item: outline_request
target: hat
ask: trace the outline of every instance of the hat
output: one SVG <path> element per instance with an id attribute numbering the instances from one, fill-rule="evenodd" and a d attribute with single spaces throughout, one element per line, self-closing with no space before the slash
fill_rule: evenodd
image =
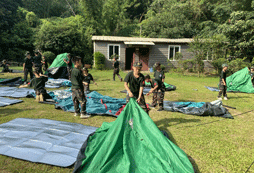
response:
<path id="1" fill-rule="evenodd" d="M 136 67 L 142 67 L 142 63 L 140 62 L 136 62 L 136 64 L 135 62 L 133 66 Z"/>
<path id="2" fill-rule="evenodd" d="M 225 63 L 226 64 L 222 64 L 222 67 L 227 67 L 229 66 Z"/>
<path id="3" fill-rule="evenodd" d="M 159 67 L 161 64 L 158 62 L 157 61 L 154 65 L 154 68 Z"/>
<path id="4" fill-rule="evenodd" d="M 88 68 L 84 67 L 81 69 L 84 71 L 88 71 Z"/>
<path id="5" fill-rule="evenodd" d="M 251 69 L 254 69 L 254 66 L 251 66 Z"/>
<path id="6" fill-rule="evenodd" d="M 2 63 L 6 63 L 6 60 L 3 60 Z"/>
<path id="7" fill-rule="evenodd" d="M 25 55 L 25 56 L 30 55 L 30 52 L 28 50 Z"/>

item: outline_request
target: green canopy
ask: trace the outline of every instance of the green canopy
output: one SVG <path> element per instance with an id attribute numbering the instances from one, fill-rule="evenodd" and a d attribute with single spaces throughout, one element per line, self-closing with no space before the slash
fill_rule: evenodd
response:
<path id="1" fill-rule="evenodd" d="M 132 97 L 130 101 L 119 116 L 114 122 L 108 123 L 104 122 L 100 128 L 96 130 L 96 132 L 90 136 L 84 144 L 81 149 L 73 172 L 85 172 L 89 173 L 93 172 L 100 173 L 162 173 L 166 172 L 169 173 L 193 173 L 194 171 L 192 166 L 186 154 L 177 146 L 162 134 L 162 133 L 148 115 L 137 103 Z"/>
<path id="2" fill-rule="evenodd" d="M 61 67 L 65 67 L 68 65 L 62 60 L 66 58 L 67 58 L 67 53 L 65 53 L 61 54 L 57 55 L 57 56 L 54 60 L 50 67 L 49 68 Z"/>
<path id="3" fill-rule="evenodd" d="M 226 78 L 227 88 L 228 91 L 243 92 L 250 93 L 254 93 L 254 90 L 253 85 L 251 81 L 251 78 L 250 73 L 247 67 L 243 69 Z"/>

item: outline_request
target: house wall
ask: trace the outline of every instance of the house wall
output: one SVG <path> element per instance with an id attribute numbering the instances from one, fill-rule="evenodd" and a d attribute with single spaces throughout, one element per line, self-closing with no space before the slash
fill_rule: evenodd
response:
<path id="1" fill-rule="evenodd" d="M 95 41 L 94 44 L 94 52 L 99 52 L 105 55 L 106 58 L 105 63 L 105 67 L 108 68 L 114 68 L 112 67 L 113 61 L 111 60 L 109 60 L 109 50 L 108 46 L 113 44 L 114 45 L 119 45 L 120 47 L 120 57 L 119 55 L 120 68 L 123 69 L 125 68 L 125 54 L 126 46 L 121 42 L 109 42 L 99 41 Z"/>
<path id="2" fill-rule="evenodd" d="M 194 57 L 192 53 L 188 51 L 189 47 L 187 44 L 171 44 L 159 43 L 155 43 L 155 45 L 153 46 L 148 46 L 150 47 L 149 60 L 148 67 L 151 68 L 157 62 L 159 62 L 169 68 L 178 67 L 178 61 L 168 61 L 169 47 L 171 45 L 180 45 L 181 47 L 181 51 L 184 60 L 193 58 Z M 105 64 L 106 68 L 112 68 L 113 61 L 109 60 L 109 51 L 108 46 L 114 44 L 112 45 L 116 45 L 116 44 L 120 46 L 120 60 L 119 58 L 120 65 L 120 69 L 125 70 L 126 49 L 126 45 L 122 42 L 115 42 L 99 41 L 95 41 L 94 44 L 94 51 L 96 52 L 98 51 L 105 55 L 106 59 Z M 211 61 L 204 61 L 206 70 L 209 71 L 213 69 L 213 67 L 210 62 Z M 137 54 L 135 60 L 137 61 L 138 56 Z"/>

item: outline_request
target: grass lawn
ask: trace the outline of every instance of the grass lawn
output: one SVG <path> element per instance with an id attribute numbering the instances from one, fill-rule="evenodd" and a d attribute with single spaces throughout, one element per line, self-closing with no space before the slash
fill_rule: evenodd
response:
<path id="1" fill-rule="evenodd" d="M 241 93 L 228 93 L 228 100 L 222 103 L 236 108 L 236 110 L 230 108 L 229 111 L 236 119 L 227 119 L 215 117 L 203 117 L 163 111 L 158 113 L 155 108 L 150 111 L 150 116 L 158 127 L 168 132 L 171 140 L 182 149 L 186 152 L 197 171 L 204 173 L 216 173 L 220 172 L 235 173 L 245 172 L 254 160 L 254 132 L 253 128 L 254 120 L 254 112 L 248 112 L 254 109 L 253 103 L 254 95 Z M 78 123 L 86 125 L 100 127 L 103 122 L 113 122 L 115 118 L 107 116 L 94 116 L 88 119 L 81 119 L 74 117 L 72 113 L 65 112 L 61 110 L 56 110 L 53 105 L 49 105 L 36 103 L 34 99 L 30 98 L 21 98 L 24 102 L 15 105 L 4 107 L 0 107 L 0 124 L 5 123 L 16 118 L 24 117 L 27 118 L 41 118 Z M 165 93 L 165 100 L 176 101 L 181 101 L 210 102 L 216 100 L 218 92 L 211 92 L 203 86 L 216 86 L 219 79 L 218 77 L 206 77 L 186 76 L 176 73 L 166 73 L 166 78 L 165 82 L 176 86 L 178 90 Z M 67 168 L 62 168 L 41 164 L 33 163 L 0 155 L 0 172 L 18 172 L 22 173 L 29 172 L 58 172 L 62 173 L 72 172 L 73 167 Z M 91 85 L 90 89 L 98 92 L 102 94 L 117 98 L 124 98 L 125 94 L 118 92 L 124 89 L 123 83 L 121 83 L 117 77 L 115 82 L 112 81 L 112 71 L 99 71 L 91 70 L 90 72 L 94 77 L 99 86 Z M 0 74 L 0 78 L 10 78 L 20 76 L 24 77 L 22 73 L 13 74 L 10 73 L 6 74 Z M 147 103 L 151 103 L 152 95 L 146 98 Z M 254 173 L 254 165 L 247 171 Z M 123 78 L 128 73 L 120 72 L 120 74 Z M 22 70 L 22 66 L 14 69 Z"/>

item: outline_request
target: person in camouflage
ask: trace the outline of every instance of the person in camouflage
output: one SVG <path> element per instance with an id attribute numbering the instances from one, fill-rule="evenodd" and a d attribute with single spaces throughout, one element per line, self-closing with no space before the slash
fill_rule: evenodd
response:
<path id="1" fill-rule="evenodd" d="M 0 67 L 4 67 L 3 68 L 2 72 L 13 72 L 13 70 L 9 69 L 9 63 L 8 65 L 6 60 L 3 60 L 1 65 L 0 66 Z"/>
<path id="2" fill-rule="evenodd" d="M 88 69 L 86 67 L 82 67 L 84 68 L 82 69 L 84 77 L 83 82 L 84 90 L 85 94 L 89 93 L 90 91 L 89 84 L 90 86 L 90 81 L 94 81 L 93 82 L 96 86 L 97 84 L 94 79 L 92 75 L 89 73 L 88 74 Z"/>
<path id="3" fill-rule="evenodd" d="M 42 58 L 42 52 L 41 54 L 40 50 L 35 50 L 34 54 L 35 54 L 34 58 L 33 59 L 34 67 L 35 67 L 40 70 L 38 71 L 41 73 L 43 73 L 42 70 L 42 62 L 41 64 Z"/>
<path id="4" fill-rule="evenodd" d="M 152 105 L 156 105 L 158 100 L 159 108 L 157 111 L 162 111 L 164 109 L 163 106 L 163 102 L 164 98 L 165 88 L 163 84 L 160 80 L 156 79 L 152 79 L 151 80 L 150 75 L 146 75 L 145 78 L 145 80 L 146 82 L 151 84 L 151 90 L 146 94 L 149 95 L 152 93 L 153 93 L 153 98 Z"/>
<path id="5" fill-rule="evenodd" d="M 136 62 L 138 63 L 134 63 L 133 67 L 133 71 L 129 72 L 126 76 L 124 80 L 124 84 L 125 88 L 127 91 L 126 102 L 128 103 L 131 97 L 137 99 L 137 102 L 144 111 L 148 114 L 148 109 L 146 105 L 145 99 L 143 94 L 143 90 L 145 85 L 145 79 L 143 74 L 141 73 L 140 72 L 142 67 L 142 63 L 140 62 Z"/>
<path id="6" fill-rule="evenodd" d="M 29 73 L 30 75 L 30 80 L 32 80 L 34 76 L 33 73 L 33 68 L 32 70 L 33 64 L 33 59 L 31 57 L 30 53 L 28 52 L 24 55 L 26 56 L 25 60 L 23 64 L 24 78 L 24 82 L 26 85 L 27 81 L 27 77 Z"/>
<path id="7" fill-rule="evenodd" d="M 63 60 L 67 65 L 67 69 L 69 80 L 71 79 L 72 65 L 72 55 L 69 53 L 68 53 L 66 58 L 63 59 Z"/>
<path id="8" fill-rule="evenodd" d="M 158 62 L 154 64 L 154 67 L 156 71 L 155 70 L 154 75 L 155 79 L 157 79 L 161 81 L 163 83 L 164 83 L 165 77 L 164 71 L 161 69 L 161 64 Z"/>
<path id="9" fill-rule="evenodd" d="M 116 74 L 122 83 L 122 79 L 119 73 L 119 61 L 117 61 L 118 59 L 118 57 L 114 57 L 113 61 L 114 59 L 113 68 L 114 66 L 113 76 L 113 81 L 115 81 L 115 76 Z"/>
<path id="10" fill-rule="evenodd" d="M 217 98 L 220 100 L 222 100 L 221 96 L 223 95 L 224 96 L 224 100 L 228 100 L 227 95 L 227 88 L 226 79 L 226 75 L 228 67 L 228 66 L 227 64 L 223 64 L 222 67 L 223 68 L 220 75 L 219 88 L 220 90 Z"/>
<path id="11" fill-rule="evenodd" d="M 74 62 L 75 66 L 72 71 L 71 74 L 71 78 L 72 88 L 71 86 L 72 92 L 72 98 L 73 100 L 75 113 L 74 116 L 78 116 L 80 112 L 79 105 L 80 103 L 81 107 L 81 113 L 80 118 L 88 118 L 91 116 L 86 114 L 86 101 L 87 101 L 84 93 L 83 84 L 84 77 L 80 68 L 82 67 L 81 59 L 82 58 L 77 56 L 77 57 L 74 58 Z"/>
<path id="12" fill-rule="evenodd" d="M 42 66 L 43 71 L 44 69 L 44 72 L 46 72 L 48 68 L 48 63 L 45 56 L 43 54 L 42 58 L 42 62 L 41 60 Z"/>

